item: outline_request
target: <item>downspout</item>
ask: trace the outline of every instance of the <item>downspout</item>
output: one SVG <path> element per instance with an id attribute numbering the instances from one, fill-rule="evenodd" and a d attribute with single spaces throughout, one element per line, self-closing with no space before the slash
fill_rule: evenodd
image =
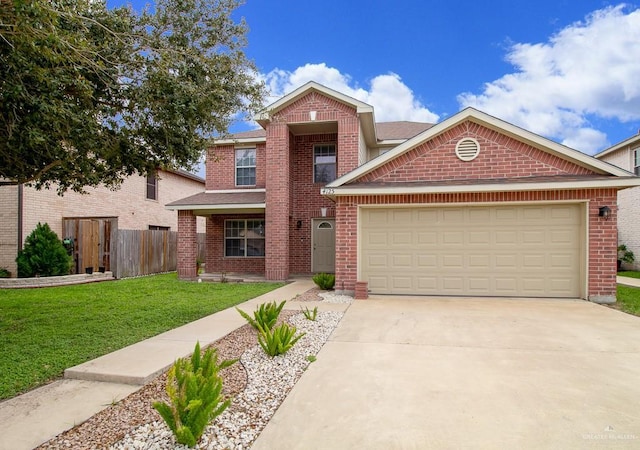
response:
<path id="1" fill-rule="evenodd" d="M 17 247 L 18 251 L 22 250 L 23 234 L 23 185 L 19 183 L 18 188 L 18 204 L 17 227 Z"/>

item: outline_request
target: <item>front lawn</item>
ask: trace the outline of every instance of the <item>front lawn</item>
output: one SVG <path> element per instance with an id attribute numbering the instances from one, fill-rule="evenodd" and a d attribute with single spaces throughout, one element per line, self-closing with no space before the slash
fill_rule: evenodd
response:
<path id="1" fill-rule="evenodd" d="M 628 287 L 629 286 L 617 285 L 617 305 L 619 309 L 623 311 L 633 315 L 640 316 L 640 288 Z"/>
<path id="2" fill-rule="evenodd" d="M 640 272 L 638 271 L 621 271 L 616 273 L 619 276 L 633 278 L 640 278 Z"/>
<path id="3" fill-rule="evenodd" d="M 179 281 L 175 273 L 100 283 L 48 288 L 0 290 L 0 399 L 9 398 L 61 376 L 66 368 L 79 364 L 248 300 L 281 286 L 283 283 L 199 283 Z"/>

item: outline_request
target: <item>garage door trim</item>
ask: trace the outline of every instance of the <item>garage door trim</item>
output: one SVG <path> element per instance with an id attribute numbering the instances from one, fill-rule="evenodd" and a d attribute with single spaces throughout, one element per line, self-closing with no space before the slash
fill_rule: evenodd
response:
<path id="1" fill-rule="evenodd" d="M 575 205 L 578 207 L 578 216 L 580 220 L 579 228 L 579 260 L 575 266 L 580 278 L 578 282 L 579 297 L 585 298 L 588 291 L 588 275 L 587 271 L 588 265 L 589 246 L 588 238 L 589 234 L 588 225 L 588 200 L 561 200 L 557 201 L 534 202 L 529 201 L 517 202 L 472 202 L 450 203 L 423 203 L 401 204 L 394 203 L 358 205 L 357 258 L 357 272 L 358 280 L 366 281 L 363 277 L 363 247 L 364 231 L 363 216 L 364 210 L 381 209 L 417 209 L 434 208 L 438 209 L 447 208 L 478 208 L 487 207 L 491 208 L 529 206 Z M 433 294 L 437 295 L 452 295 L 450 294 Z"/>

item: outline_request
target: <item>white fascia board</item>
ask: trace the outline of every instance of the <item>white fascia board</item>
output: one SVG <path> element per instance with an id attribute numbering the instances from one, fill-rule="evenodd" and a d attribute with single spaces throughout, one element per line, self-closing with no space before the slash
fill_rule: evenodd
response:
<path id="1" fill-rule="evenodd" d="M 528 183 L 516 183 L 506 184 L 502 183 L 488 184 L 454 185 L 408 186 L 360 187 L 326 187 L 321 190 L 321 194 L 328 197 L 359 195 L 388 195 L 411 194 L 452 193 L 493 192 L 547 191 L 552 190 L 569 190 L 603 188 L 627 188 L 640 186 L 640 177 L 631 177 L 627 178 L 615 178 L 607 180 L 587 180 Z"/>
<path id="2" fill-rule="evenodd" d="M 249 188 L 247 189 L 237 189 L 215 190 L 205 190 L 205 193 L 216 194 L 230 194 L 243 193 L 247 193 L 266 192 L 266 188 Z"/>
<path id="3" fill-rule="evenodd" d="M 231 210 L 254 209 L 266 209 L 266 203 L 257 203 L 255 204 L 225 204 L 205 205 L 207 204 L 199 205 L 185 205 L 165 206 L 166 209 L 171 210 Z"/>
<path id="4" fill-rule="evenodd" d="M 228 145 L 236 145 L 249 144 L 266 143 L 266 137 L 255 137 L 253 138 L 227 139 L 219 140 L 214 141 L 213 146 Z"/>
<path id="5" fill-rule="evenodd" d="M 292 102 L 298 97 L 307 93 L 307 91 L 315 90 L 326 96 L 333 98 L 345 104 L 355 107 L 358 114 L 365 113 L 373 113 L 373 107 L 363 102 L 312 81 L 311 81 L 296 89 L 270 105 L 254 116 L 255 122 L 269 120 L 272 112 L 280 109 Z"/>
<path id="6" fill-rule="evenodd" d="M 591 169 L 597 172 L 619 176 L 629 176 L 629 172 L 598 160 L 578 151 L 557 143 L 470 107 L 465 109 L 399 145 L 395 148 L 348 173 L 330 183 L 327 187 L 337 187 L 352 181 L 372 171 L 453 127 L 468 119 L 497 131 L 511 136 L 518 140 L 525 141 L 537 148 Z"/>
<path id="7" fill-rule="evenodd" d="M 628 146 L 632 146 L 635 142 L 640 144 L 640 134 L 631 137 L 617 144 L 602 151 L 593 157 L 599 159 L 602 157 L 624 148 Z"/>

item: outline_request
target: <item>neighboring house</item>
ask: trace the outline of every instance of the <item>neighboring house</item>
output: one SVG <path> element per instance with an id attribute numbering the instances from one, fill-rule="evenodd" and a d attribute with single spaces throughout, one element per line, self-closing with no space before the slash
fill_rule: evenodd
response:
<path id="1" fill-rule="evenodd" d="M 50 189 L 37 190 L 31 187 L 21 186 L 0 186 L 0 266 L 9 269 L 15 277 L 17 272 L 16 257 L 26 238 L 36 226 L 38 222 L 47 223 L 62 240 L 71 232 L 70 228 L 86 226 L 88 231 L 99 236 L 101 246 L 105 235 L 116 229 L 151 230 L 168 230 L 177 231 L 177 219 L 175 214 L 165 208 L 165 204 L 188 195 L 201 191 L 204 187 L 204 179 L 182 171 L 170 171 L 160 170 L 156 176 L 145 177 L 134 175 L 125 179 L 118 190 L 111 190 L 105 187 L 87 188 L 87 195 L 69 191 L 62 196 L 57 195 L 55 185 Z M 204 219 L 200 220 L 201 231 L 204 231 Z"/>
<path id="2" fill-rule="evenodd" d="M 618 243 L 623 244 L 634 253 L 636 260 L 633 264 L 624 264 L 625 268 L 640 269 L 640 188 L 633 188 L 624 190 L 618 192 Z M 640 175 L 640 133 L 639 133 L 595 155 L 594 157 L 631 172 L 636 175 Z"/>
<path id="3" fill-rule="evenodd" d="M 218 141 L 207 157 L 206 191 L 167 205 L 178 212 L 178 273 L 181 278 L 195 278 L 196 216 L 207 216 L 207 272 L 251 272 L 263 274 L 269 280 L 287 280 L 292 273 L 336 272 L 336 290 L 364 297 L 366 293 L 418 295 L 560 297 L 581 298 L 602 302 L 616 301 L 616 194 L 619 189 L 640 185 L 640 181 L 629 173 L 476 110 L 468 108 L 438 124 L 376 123 L 372 106 L 312 82 L 279 99 L 255 118 L 263 129 Z"/>

